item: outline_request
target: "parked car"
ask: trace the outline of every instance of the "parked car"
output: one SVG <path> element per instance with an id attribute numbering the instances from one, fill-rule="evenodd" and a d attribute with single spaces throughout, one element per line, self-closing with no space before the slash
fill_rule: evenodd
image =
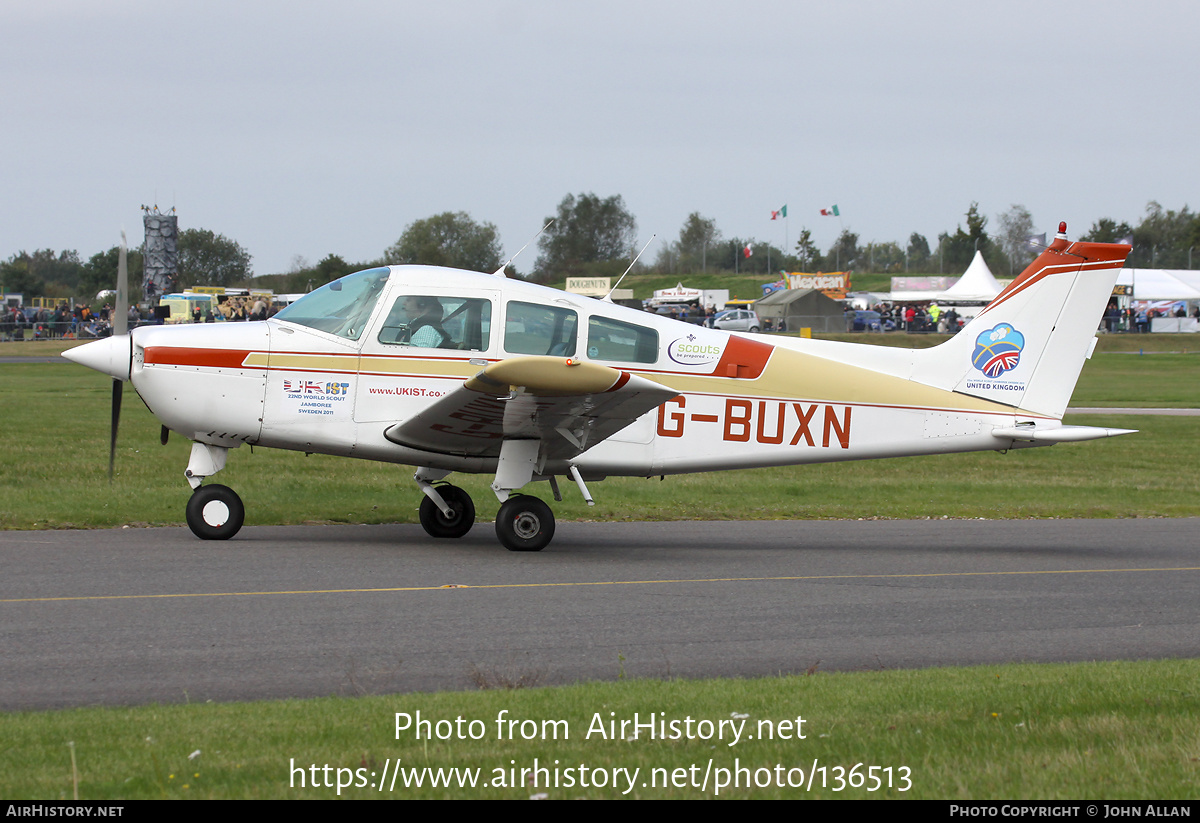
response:
<path id="1" fill-rule="evenodd" d="M 689 304 L 663 304 L 654 309 L 655 313 L 660 315 L 669 316 L 681 321 L 703 326 L 706 318 L 697 306 Z"/>
<path id="2" fill-rule="evenodd" d="M 872 310 L 857 310 L 853 312 L 853 317 L 849 318 L 851 331 L 869 331 L 878 332 L 882 330 L 880 313 Z"/>
<path id="3" fill-rule="evenodd" d="M 713 328 L 732 331 L 746 331 L 756 333 L 760 331 L 762 324 L 756 312 L 746 309 L 730 309 L 718 313 L 714 318 L 712 324 Z"/>

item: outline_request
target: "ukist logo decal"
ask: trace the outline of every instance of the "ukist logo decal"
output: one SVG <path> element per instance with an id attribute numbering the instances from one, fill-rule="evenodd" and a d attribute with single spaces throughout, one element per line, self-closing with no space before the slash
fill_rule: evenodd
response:
<path id="1" fill-rule="evenodd" d="M 972 365 L 988 377 L 993 379 L 1013 369 L 1018 365 L 1025 342 L 1024 335 L 1008 323 L 1000 323 L 991 329 L 982 333 L 977 337 L 972 359 Z"/>
<path id="2" fill-rule="evenodd" d="M 345 382 L 340 383 L 334 382 L 303 380 L 283 380 L 283 393 L 288 394 L 299 393 L 306 394 L 333 395 L 344 395 L 348 393 L 349 383 Z"/>
<path id="3" fill-rule="evenodd" d="M 311 415 L 329 417 L 337 420 L 348 419 L 352 405 L 349 401 L 351 382 L 336 382 L 320 379 L 297 378 L 282 380 L 282 389 L 281 410 L 300 415 Z"/>

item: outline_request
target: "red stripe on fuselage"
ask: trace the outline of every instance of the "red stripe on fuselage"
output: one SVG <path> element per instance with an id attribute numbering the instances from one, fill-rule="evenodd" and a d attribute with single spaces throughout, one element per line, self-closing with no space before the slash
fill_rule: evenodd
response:
<path id="1" fill-rule="evenodd" d="M 217 368 L 241 368 L 252 350 L 234 350 L 185 347 L 155 346 L 144 349 L 144 364 L 149 365 L 174 365 Z"/>

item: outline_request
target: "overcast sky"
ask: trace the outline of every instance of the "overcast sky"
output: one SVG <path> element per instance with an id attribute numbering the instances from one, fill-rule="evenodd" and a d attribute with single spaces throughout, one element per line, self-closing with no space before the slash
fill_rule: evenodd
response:
<path id="1" fill-rule="evenodd" d="M 567 193 L 621 194 L 642 235 L 674 239 L 690 211 L 714 218 L 725 236 L 755 237 L 783 246 L 785 226 L 769 219 L 771 210 L 789 205 L 788 240 L 806 226 L 825 250 L 844 226 L 866 241 L 905 241 L 913 230 L 930 238 L 959 224 L 973 200 L 991 220 L 1015 203 L 1028 207 L 1040 232 L 1065 219 L 1074 238 L 1103 216 L 1136 223 L 1151 198 L 1174 210 L 1197 202 L 1199 108 L 1195 99 L 1200 3 L 1190 2 L 649 2 L 253 2 L 174 3 L 133 0 L 6 0 L 0 7 L 2 97 L 0 258 L 34 248 L 77 249 L 84 259 L 117 243 L 122 226 L 140 243 L 142 204 L 178 209 L 181 228 L 207 228 L 239 241 L 252 255 L 256 275 L 287 271 L 298 254 L 312 264 L 331 252 L 353 261 L 376 258 L 415 220 L 451 209 L 497 225 L 508 255 L 530 239 Z M 527 272 L 537 252 L 532 248 L 516 264 Z M 817 212 L 836 202 L 842 222 Z"/>

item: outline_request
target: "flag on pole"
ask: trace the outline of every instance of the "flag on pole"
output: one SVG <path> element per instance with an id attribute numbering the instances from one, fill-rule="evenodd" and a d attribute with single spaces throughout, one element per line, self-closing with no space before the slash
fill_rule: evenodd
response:
<path id="1" fill-rule="evenodd" d="M 780 218 L 780 217 L 785 218 L 787 217 L 787 205 L 785 204 L 778 210 L 773 210 L 771 213 L 771 220 L 776 220 Z"/>
<path id="2" fill-rule="evenodd" d="M 752 248 L 751 244 L 746 244 L 746 245 L 743 251 L 744 258 L 750 258 L 752 255 Z"/>
<path id="3" fill-rule="evenodd" d="M 836 204 L 831 206 L 820 210 L 820 214 L 823 216 L 840 216 L 839 207 Z"/>

